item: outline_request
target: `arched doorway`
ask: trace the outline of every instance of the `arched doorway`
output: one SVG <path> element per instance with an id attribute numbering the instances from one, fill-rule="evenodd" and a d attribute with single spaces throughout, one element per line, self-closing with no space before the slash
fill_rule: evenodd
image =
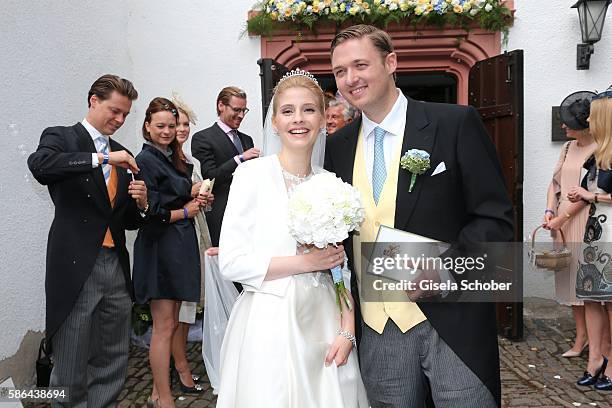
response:
<path id="1" fill-rule="evenodd" d="M 468 105 L 468 84 L 470 68 L 477 62 L 498 55 L 501 51 L 501 33 L 474 28 L 468 32 L 460 29 L 448 29 L 426 28 L 418 29 L 395 24 L 390 26 L 385 30 L 391 35 L 398 58 L 398 76 L 434 74 L 456 79 L 456 103 Z M 330 44 L 338 28 L 331 26 L 318 28 L 316 35 L 309 34 L 296 37 L 295 32 L 280 32 L 273 37 L 261 37 L 261 59 L 270 59 L 289 69 L 299 67 L 312 73 L 317 76 L 331 76 L 331 67 L 329 51 Z"/>

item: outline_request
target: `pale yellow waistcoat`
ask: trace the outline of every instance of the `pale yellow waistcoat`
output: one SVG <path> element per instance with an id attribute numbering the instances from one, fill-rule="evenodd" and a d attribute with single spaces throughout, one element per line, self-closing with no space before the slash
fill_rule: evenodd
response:
<path id="1" fill-rule="evenodd" d="M 353 242 L 354 264 L 360 294 L 362 293 L 361 264 L 361 242 L 374 242 L 380 225 L 394 227 L 396 204 L 398 172 L 400 172 L 401 142 L 393 155 L 384 185 L 377 206 L 374 201 L 372 188 L 367 175 L 364 154 L 364 141 L 360 129 L 353 171 L 353 184 L 361 193 L 362 200 L 365 210 L 365 219 L 358 233 L 354 234 Z M 406 301 L 397 302 L 397 294 L 393 294 L 395 302 L 384 302 L 383 292 L 377 292 L 380 298 L 379 302 L 365 302 L 361 295 L 361 309 L 364 322 L 375 331 L 382 334 L 386 323 L 390 317 L 403 333 L 427 319 L 416 303 L 411 302 L 406 294 Z"/>

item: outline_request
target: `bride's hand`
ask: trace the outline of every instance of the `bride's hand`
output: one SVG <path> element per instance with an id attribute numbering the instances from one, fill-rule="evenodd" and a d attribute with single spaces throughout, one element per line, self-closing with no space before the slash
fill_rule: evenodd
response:
<path id="1" fill-rule="evenodd" d="M 340 334 L 339 333 L 334 342 L 329 349 L 325 359 L 325 365 L 329 366 L 333 360 L 338 367 L 344 365 L 347 361 L 353 346 L 352 342 L 346 337 Z M 342 311 L 341 314 L 341 325 L 342 331 L 350 333 L 354 335 L 355 331 L 355 324 L 354 309 L 349 309 L 345 302 L 341 302 Z M 347 291 L 347 295 L 352 305 L 355 305 L 354 300 L 350 292 Z"/>
<path id="2" fill-rule="evenodd" d="M 337 367 L 339 367 L 346 364 L 351 351 L 352 351 L 353 346 L 350 340 L 345 337 L 341 335 L 337 335 L 328 352 L 325 358 L 325 367 L 329 366 L 334 360 Z"/>
<path id="3" fill-rule="evenodd" d="M 344 261 L 344 247 L 340 244 L 338 247 L 330 246 L 324 249 L 320 249 L 315 247 L 309 248 L 307 253 L 303 253 L 302 255 L 305 262 L 305 270 L 309 272 L 326 270 L 341 265 Z"/>

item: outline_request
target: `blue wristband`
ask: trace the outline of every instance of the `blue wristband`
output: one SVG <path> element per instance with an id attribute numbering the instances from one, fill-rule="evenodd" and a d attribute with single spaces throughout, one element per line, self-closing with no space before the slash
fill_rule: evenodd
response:
<path id="1" fill-rule="evenodd" d="M 240 154 L 239 157 L 240 162 L 244 162 L 245 160 L 243 154 Z"/>
<path id="2" fill-rule="evenodd" d="M 109 155 L 103 153 L 103 159 L 102 163 L 103 165 L 108 164 L 109 159 Z"/>
<path id="3" fill-rule="evenodd" d="M 183 209 L 184 219 L 188 219 L 188 211 L 186 207 L 183 207 Z"/>

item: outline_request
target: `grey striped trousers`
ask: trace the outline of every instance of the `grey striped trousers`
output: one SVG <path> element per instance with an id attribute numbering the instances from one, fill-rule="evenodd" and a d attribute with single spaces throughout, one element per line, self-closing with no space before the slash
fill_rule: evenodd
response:
<path id="1" fill-rule="evenodd" d="M 440 337 L 428 321 L 423 322 L 404 333 L 389 318 L 382 335 L 364 324 L 362 337 L 359 350 L 362 376 L 372 408 L 424 408 L 427 394 L 427 380 L 431 389 L 431 395 L 436 408 L 496 408 L 497 404 L 488 389 L 474 373 L 469 369 Z"/>
<path id="2" fill-rule="evenodd" d="M 114 407 L 126 377 L 129 348 L 130 314 L 132 304 L 118 258 L 114 250 L 102 248 L 90 276 L 86 281 L 70 314 L 52 339 L 52 350 L 54 358 L 54 366 L 50 381 L 50 387 L 69 387 L 69 402 L 53 402 L 52 407 Z"/>

